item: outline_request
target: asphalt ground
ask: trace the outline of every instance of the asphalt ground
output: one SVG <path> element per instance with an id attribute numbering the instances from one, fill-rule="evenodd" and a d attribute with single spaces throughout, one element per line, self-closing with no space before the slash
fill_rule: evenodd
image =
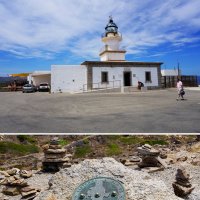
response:
<path id="1" fill-rule="evenodd" d="M 200 133 L 200 90 L 186 90 L 185 101 L 176 101 L 177 95 L 176 89 L 168 89 L 166 90 L 156 90 L 144 92 L 136 92 L 128 94 L 115 93 L 105 94 L 76 94 L 72 95 L 66 94 L 33 93 L 9 92 L 0 92 L 0 133 L 87 133 L 172 133 Z"/>

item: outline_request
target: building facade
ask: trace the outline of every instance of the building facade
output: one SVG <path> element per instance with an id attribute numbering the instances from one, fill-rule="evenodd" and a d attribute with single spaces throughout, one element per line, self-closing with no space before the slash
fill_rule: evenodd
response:
<path id="1" fill-rule="evenodd" d="M 118 32 L 118 28 L 111 16 L 109 21 L 105 28 L 105 32 L 103 34 L 101 39 L 104 45 L 100 52 L 100 61 L 86 61 L 79 65 L 51 65 L 51 92 L 53 93 L 62 92 L 77 93 L 94 90 L 113 88 L 132 87 L 137 87 L 139 81 L 143 83 L 147 88 L 161 88 L 161 62 L 140 62 L 126 61 L 125 57 L 126 51 L 119 46 L 122 40 L 122 35 Z"/>

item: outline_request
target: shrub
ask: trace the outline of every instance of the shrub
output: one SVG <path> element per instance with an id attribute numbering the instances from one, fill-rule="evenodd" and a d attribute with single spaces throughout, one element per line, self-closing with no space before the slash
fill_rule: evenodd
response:
<path id="1" fill-rule="evenodd" d="M 20 142 L 26 142 L 27 141 L 29 143 L 34 144 L 38 141 L 33 137 L 35 136 L 25 135 L 17 135 L 17 139 L 18 138 Z"/>
<path id="2" fill-rule="evenodd" d="M 120 147 L 116 144 L 114 143 L 110 143 L 112 144 L 108 144 L 106 151 L 106 155 L 111 156 L 116 155 L 120 155 L 118 154 L 122 153 L 122 151 Z"/>
<path id="3" fill-rule="evenodd" d="M 169 143 L 163 140 L 145 140 L 140 144 L 147 144 L 152 145 L 152 146 L 157 144 L 162 145 L 166 145 Z"/>
<path id="4" fill-rule="evenodd" d="M 78 158 L 82 158 L 86 156 L 87 154 L 91 153 L 92 150 L 90 146 L 88 145 L 83 145 L 85 146 L 77 147 L 76 146 L 75 153 L 75 157 Z"/>
<path id="5" fill-rule="evenodd" d="M 69 141 L 65 139 L 60 139 L 59 141 L 59 145 L 64 146 L 70 143 L 69 142 Z"/>
<path id="6" fill-rule="evenodd" d="M 25 155 L 31 153 L 37 153 L 39 152 L 39 148 L 37 146 L 30 144 L 26 145 L 22 144 L 18 144 L 11 142 L 0 142 L 0 153 L 4 153 L 2 154 L 8 153 L 16 155 Z"/>

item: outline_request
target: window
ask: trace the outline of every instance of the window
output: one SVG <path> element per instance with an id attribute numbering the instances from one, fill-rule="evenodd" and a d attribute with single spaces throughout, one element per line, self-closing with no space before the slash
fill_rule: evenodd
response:
<path id="1" fill-rule="evenodd" d="M 108 72 L 102 72 L 101 75 L 101 82 L 104 83 L 108 83 Z"/>
<path id="2" fill-rule="evenodd" d="M 145 72 L 145 78 L 146 82 L 151 82 L 151 72 Z"/>

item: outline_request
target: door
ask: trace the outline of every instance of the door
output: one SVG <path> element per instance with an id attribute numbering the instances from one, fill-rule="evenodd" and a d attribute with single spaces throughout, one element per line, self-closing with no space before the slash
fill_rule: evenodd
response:
<path id="1" fill-rule="evenodd" d="M 132 84 L 131 76 L 131 72 L 129 71 L 125 71 L 124 74 L 124 86 L 131 86 Z"/>

